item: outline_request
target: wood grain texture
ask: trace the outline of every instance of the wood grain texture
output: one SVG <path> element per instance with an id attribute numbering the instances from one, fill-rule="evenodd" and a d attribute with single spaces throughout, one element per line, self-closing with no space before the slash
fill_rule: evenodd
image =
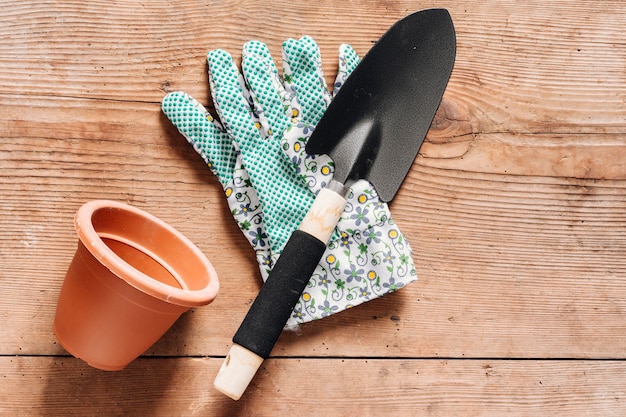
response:
<path id="1" fill-rule="evenodd" d="M 70 2 L 27 1 L 0 1 L 0 300 L 0 415 L 274 415 L 286 409 L 296 416 L 315 406 L 320 415 L 528 416 L 555 415 L 620 416 L 626 414 L 624 402 L 626 335 L 626 99 L 626 7 L 620 0 L 546 1 L 321 1 L 294 4 L 286 1 Z M 449 8 L 457 31 L 457 60 L 446 94 L 424 145 L 390 210 L 413 247 L 419 281 L 398 292 L 283 335 L 249 395 L 236 404 L 208 389 L 231 339 L 261 284 L 252 251 L 232 220 L 219 185 L 200 158 L 161 113 L 159 103 L 165 93 L 182 89 L 210 106 L 205 56 L 208 49 L 225 48 L 238 60 L 243 42 L 255 38 L 267 43 L 280 66 L 280 45 L 285 38 L 312 34 L 321 46 L 327 82 L 334 80 L 338 44 L 348 41 L 362 56 L 391 24 L 409 12 L 433 6 Z M 190 311 L 136 363 L 123 373 L 100 373 L 69 357 L 55 340 L 51 327 L 59 290 L 77 242 L 71 218 L 82 203 L 99 197 L 122 201 L 151 212 L 183 232 L 209 256 L 221 278 L 221 293 L 212 305 Z"/>
<path id="2" fill-rule="evenodd" d="M 5 384 L 10 384 L 14 389 L 0 392 L 0 413 L 19 411 L 20 416 L 134 416 L 157 415 L 196 416 L 247 416 L 306 415 L 313 412 L 320 415 L 356 416 L 415 415 L 432 417 L 453 415 L 474 416 L 527 416 L 531 415 L 621 417 L 626 396 L 626 367 L 623 362 L 571 361 L 493 361 L 390 359 L 340 359 L 325 360 L 309 358 L 266 361 L 242 399 L 236 403 L 210 387 L 212 378 L 219 368 L 221 360 L 181 358 L 139 359 L 123 372 L 103 372 L 92 369 L 75 359 L 59 358 L 0 358 L 0 373 Z M 323 390 L 323 395 L 312 395 L 306 390 Z M 333 369 L 332 377 L 327 373 L 330 365 Z M 24 383 L 39 380 L 39 384 Z"/>

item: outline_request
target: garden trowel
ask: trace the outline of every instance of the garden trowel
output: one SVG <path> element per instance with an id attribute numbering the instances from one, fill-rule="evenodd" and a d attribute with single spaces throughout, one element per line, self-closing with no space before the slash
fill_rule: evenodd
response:
<path id="1" fill-rule="evenodd" d="M 292 311 L 323 254 L 346 204 L 346 196 L 352 183 L 363 178 L 371 183 L 382 201 L 390 201 L 399 189 L 417 154 L 438 108 L 453 68 L 456 52 L 456 40 L 454 27 L 448 11 L 444 9 L 428 9 L 411 14 L 394 24 L 371 49 L 348 78 L 320 120 L 306 146 L 307 154 L 328 154 L 334 162 L 334 175 L 327 187 L 321 190 L 300 226 L 292 235 L 233 339 L 233 344 L 214 382 L 217 389 L 234 399 L 239 399 L 264 359 L 268 357 Z"/>

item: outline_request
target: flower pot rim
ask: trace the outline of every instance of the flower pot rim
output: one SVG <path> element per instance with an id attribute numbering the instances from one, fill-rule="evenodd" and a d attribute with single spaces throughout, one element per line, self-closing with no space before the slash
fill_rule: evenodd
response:
<path id="1" fill-rule="evenodd" d="M 181 233 L 173 227 L 151 214 L 136 207 L 120 202 L 109 200 L 93 200 L 80 207 L 75 216 L 75 228 L 80 240 L 92 255 L 118 277 L 133 287 L 149 295 L 169 303 L 189 307 L 208 305 L 216 296 L 219 290 L 219 283 L 216 271 L 210 262 L 200 249 Z M 103 209 L 117 209 L 140 217 L 146 220 L 153 226 L 165 230 L 171 234 L 184 248 L 205 270 L 197 272 L 207 274 L 207 283 L 203 288 L 195 289 L 176 288 L 149 276 L 128 263 L 117 254 L 106 244 L 98 233 L 92 221 L 94 214 Z M 162 250 L 167 250 L 167 244 L 163 246 Z M 185 277 L 181 275 L 180 279 L 184 281 Z"/>

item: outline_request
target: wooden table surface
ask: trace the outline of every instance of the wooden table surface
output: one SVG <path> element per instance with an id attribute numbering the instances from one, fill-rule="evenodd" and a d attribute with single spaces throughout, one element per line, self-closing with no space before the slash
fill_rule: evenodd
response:
<path id="1" fill-rule="evenodd" d="M 345 1 L 292 2 L 288 1 L 174 2 L 1 0 L 0 23 L 0 415 L 13 416 L 305 416 L 626 416 L 626 72 L 626 4 L 621 1 Z M 220 187 L 203 162 L 159 110 L 164 94 L 180 89 L 210 104 L 205 57 L 209 49 L 224 48 L 239 58 L 242 43 L 253 38 L 266 42 L 278 58 L 282 40 L 309 34 L 320 43 L 327 80 L 334 80 L 338 44 L 348 41 L 362 56 L 391 24 L 412 11 L 440 6 L 450 10 L 457 30 L 458 48 L 456 65 L 435 122 L 391 210 L 413 248 L 419 281 L 397 292 L 301 328 L 299 333 L 285 333 L 239 403 L 213 390 L 212 381 L 231 343 L 231 338 L 261 285 L 252 251 L 231 217 Z M 212 261 L 221 279 L 221 292 L 213 304 L 187 312 L 164 337 L 124 371 L 98 371 L 70 356 L 56 341 L 52 328 L 58 294 L 77 243 L 72 216 L 84 202 L 104 198 L 130 203 L 165 220 L 189 237 Z"/>

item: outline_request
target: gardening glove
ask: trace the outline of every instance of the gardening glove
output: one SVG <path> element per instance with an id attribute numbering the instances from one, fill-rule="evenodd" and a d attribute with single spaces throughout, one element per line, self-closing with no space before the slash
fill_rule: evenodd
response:
<path id="1" fill-rule="evenodd" d="M 172 93 L 165 97 L 162 104 L 163 111 L 179 130 L 203 157 L 224 188 L 233 215 L 256 252 L 264 281 L 290 235 L 298 226 L 312 203 L 316 192 L 332 179 L 332 161 L 326 156 L 309 156 L 303 150 L 313 128 L 332 99 L 322 75 L 319 49 L 311 38 L 305 37 L 299 40 L 287 40 L 283 46 L 283 66 L 284 80 L 282 80 L 266 46 L 254 41 L 245 44 L 243 52 L 243 77 L 239 72 L 230 55 L 219 49 L 208 54 L 209 74 L 215 107 L 224 125 L 219 124 L 196 100 L 181 92 Z M 387 206 L 379 200 L 371 186 L 365 181 L 360 181 L 352 187 L 347 206 L 327 250 L 293 312 L 287 326 L 292 326 L 329 315 L 395 290 L 416 279 L 410 247 L 391 219 Z M 351 47 L 343 44 L 340 51 L 339 72 L 334 90 L 338 89 L 359 60 Z"/>

